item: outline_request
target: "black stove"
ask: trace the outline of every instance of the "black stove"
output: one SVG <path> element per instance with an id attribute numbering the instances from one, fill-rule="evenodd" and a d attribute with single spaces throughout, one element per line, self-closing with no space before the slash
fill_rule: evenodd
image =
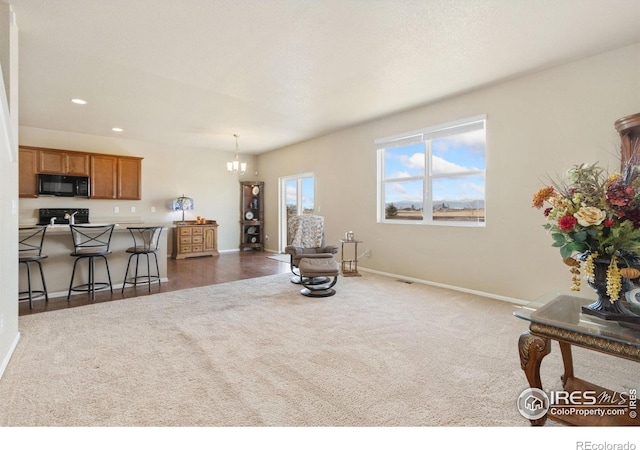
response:
<path id="1" fill-rule="evenodd" d="M 54 224 L 69 224 L 69 219 L 65 219 L 65 214 L 70 214 L 76 213 L 74 217 L 75 218 L 74 222 L 77 224 L 89 224 L 89 209 L 75 208 L 62 208 L 58 209 L 50 208 L 41 208 L 39 211 L 38 225 L 47 225 L 51 224 L 51 219 L 55 218 Z"/>

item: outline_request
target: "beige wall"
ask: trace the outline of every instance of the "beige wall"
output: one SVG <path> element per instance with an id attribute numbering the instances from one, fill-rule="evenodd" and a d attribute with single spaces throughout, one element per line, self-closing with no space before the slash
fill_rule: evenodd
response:
<path id="1" fill-rule="evenodd" d="M 549 291 L 569 293 L 570 275 L 542 226 L 544 222 L 541 212 L 530 207 L 532 194 L 541 187 L 545 175 L 560 173 L 577 162 L 599 162 L 618 167 L 619 139 L 612 122 L 623 116 L 640 112 L 640 46 L 636 45 L 488 87 L 410 111 L 384 118 L 260 156 L 259 168 L 266 185 L 266 232 L 270 236 L 269 247 L 277 250 L 277 186 L 279 177 L 313 171 L 316 177 L 316 204 L 325 217 L 328 241 L 335 243 L 351 229 L 363 243 L 361 249 L 371 249 L 371 257 L 360 259 L 360 266 L 373 270 L 518 300 L 531 300 Z M 374 139 L 472 116 L 487 113 L 487 228 L 380 224 L 376 222 L 376 160 Z M 587 287 L 581 294 L 591 295 Z"/>
<path id="2" fill-rule="evenodd" d="M 0 377 L 8 364 L 12 351 L 19 341 L 18 318 L 18 305 L 16 301 L 18 293 L 18 265 L 17 261 L 18 219 L 17 210 L 18 166 L 16 153 L 17 137 L 17 101 L 18 89 L 17 71 L 18 59 L 17 47 L 18 31 L 12 20 L 12 13 L 8 4 L 0 2 L 0 71 L 0 138 L 0 177 L 2 184 L 0 191 L 0 213 L 3 217 L 0 221 L 0 288 Z"/>

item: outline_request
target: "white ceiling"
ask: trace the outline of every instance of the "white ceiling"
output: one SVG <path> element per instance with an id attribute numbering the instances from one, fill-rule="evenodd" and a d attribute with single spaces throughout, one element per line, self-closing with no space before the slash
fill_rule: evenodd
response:
<path id="1" fill-rule="evenodd" d="M 25 126 L 113 137 L 112 126 L 125 128 L 119 137 L 210 150 L 234 151 L 236 132 L 242 153 L 260 153 L 519 75 L 640 42 L 640 0 L 34 0 L 9 0 L 16 14 L 19 36 L 20 125 Z M 76 96 L 89 102 L 81 107 L 69 102 Z"/>

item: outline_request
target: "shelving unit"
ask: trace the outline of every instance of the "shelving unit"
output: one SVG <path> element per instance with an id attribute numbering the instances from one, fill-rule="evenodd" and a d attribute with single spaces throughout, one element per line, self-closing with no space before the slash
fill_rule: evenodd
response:
<path id="1" fill-rule="evenodd" d="M 264 251 L 264 208 L 263 204 L 264 192 L 264 182 L 258 181 L 244 181 L 239 183 L 241 187 L 240 204 L 240 251 L 248 249 Z"/>

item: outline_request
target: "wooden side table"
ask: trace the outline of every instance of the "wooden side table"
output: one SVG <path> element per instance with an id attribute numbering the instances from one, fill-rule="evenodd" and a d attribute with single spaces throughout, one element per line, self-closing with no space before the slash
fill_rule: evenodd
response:
<path id="1" fill-rule="evenodd" d="M 357 240 L 349 240 L 341 239 L 341 271 L 343 276 L 351 277 L 356 276 L 361 276 L 358 272 L 358 266 L 357 268 L 358 258 L 358 244 L 362 242 Z M 353 255 L 353 259 L 345 259 L 345 244 L 354 244 Z"/>
<path id="2" fill-rule="evenodd" d="M 547 418 L 570 425 L 603 426 L 640 425 L 638 414 L 640 407 L 637 402 L 637 393 L 635 389 L 624 393 L 617 392 L 601 387 L 578 378 L 574 374 L 572 346 L 577 346 L 617 357 L 640 362 L 640 331 L 621 326 L 618 322 L 604 320 L 581 313 L 581 307 L 593 302 L 589 299 L 564 295 L 552 294 L 541 298 L 515 312 L 515 316 L 530 322 L 529 330 L 520 336 L 518 344 L 521 366 L 532 389 L 543 390 L 540 368 L 543 358 L 551 352 L 551 341 L 558 341 L 563 361 L 564 373 L 561 378 L 564 396 L 555 396 L 560 402 L 549 400 L 548 410 L 544 416 L 530 419 L 531 425 L 544 425 Z M 604 411 L 602 415 L 583 413 L 587 409 Z M 569 401 L 569 395 L 575 400 Z"/>

